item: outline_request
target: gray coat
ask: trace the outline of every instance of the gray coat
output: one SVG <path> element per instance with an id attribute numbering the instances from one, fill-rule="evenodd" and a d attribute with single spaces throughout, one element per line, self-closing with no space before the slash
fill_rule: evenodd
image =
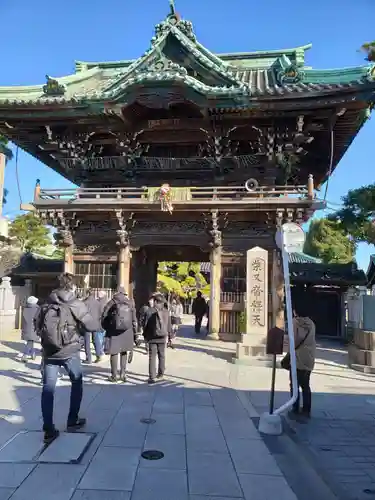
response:
<path id="1" fill-rule="evenodd" d="M 100 302 L 92 295 L 91 295 L 85 299 L 84 302 L 89 312 L 94 320 L 97 321 L 98 325 L 100 326 L 103 309 Z"/>
<path id="2" fill-rule="evenodd" d="M 23 309 L 21 326 L 22 330 L 21 334 L 22 340 L 27 341 L 34 341 L 34 342 L 39 340 L 35 327 L 34 323 L 34 319 L 37 314 L 39 310 L 39 306 L 35 304 L 36 305 L 27 304 Z"/>
<path id="3" fill-rule="evenodd" d="M 105 337 L 105 350 L 106 354 L 112 355 L 130 351 L 133 351 L 137 330 L 137 322 L 135 306 L 133 301 L 120 292 L 115 294 L 111 300 L 105 306 L 102 317 L 102 326 L 106 332 Z M 126 304 L 130 307 L 132 316 L 132 327 L 125 331 L 120 333 L 112 330 L 110 324 L 110 317 L 114 307 L 116 307 L 116 304 Z"/>

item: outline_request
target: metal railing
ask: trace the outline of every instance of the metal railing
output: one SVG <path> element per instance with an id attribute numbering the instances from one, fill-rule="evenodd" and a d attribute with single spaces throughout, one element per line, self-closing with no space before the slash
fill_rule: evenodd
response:
<path id="1" fill-rule="evenodd" d="M 256 198 L 295 197 L 302 199 L 310 198 L 307 185 L 302 185 L 298 186 L 259 186 L 248 192 L 244 186 L 197 187 L 183 188 L 171 188 L 171 200 L 174 204 L 194 202 L 195 201 L 226 201 L 230 200 L 237 201 L 244 201 Z M 39 200 L 48 201 L 65 201 L 72 202 L 82 200 L 98 200 L 129 201 L 129 203 L 159 203 L 158 189 L 145 187 L 138 188 L 134 187 L 120 187 L 118 188 L 88 188 L 66 189 L 39 189 L 35 194 L 35 203 Z"/>

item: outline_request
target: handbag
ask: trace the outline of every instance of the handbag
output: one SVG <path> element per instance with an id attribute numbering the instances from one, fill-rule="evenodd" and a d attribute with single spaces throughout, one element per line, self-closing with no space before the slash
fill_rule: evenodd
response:
<path id="1" fill-rule="evenodd" d="M 289 371 L 290 371 L 291 368 L 290 353 L 289 351 L 283 358 L 280 363 L 281 367 L 286 370 Z M 310 333 L 310 331 L 308 331 L 308 332 L 305 336 L 299 343 L 295 348 L 295 350 L 297 350 L 303 345 Z"/>

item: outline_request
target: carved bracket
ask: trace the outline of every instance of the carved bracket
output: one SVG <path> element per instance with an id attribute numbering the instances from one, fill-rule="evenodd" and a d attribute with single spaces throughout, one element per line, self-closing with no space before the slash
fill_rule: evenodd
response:
<path id="1" fill-rule="evenodd" d="M 206 231 L 209 237 L 209 245 L 212 249 L 216 249 L 222 246 L 222 230 L 227 226 L 228 222 L 227 218 L 227 214 L 223 214 L 219 215 L 219 210 L 215 210 L 208 214 L 203 214 Z"/>
<path id="2" fill-rule="evenodd" d="M 40 218 L 44 224 L 51 225 L 57 229 L 56 239 L 57 243 L 64 247 L 68 246 L 72 246 L 74 242 L 74 235 L 81 222 L 77 217 L 76 212 L 65 212 L 62 210 L 42 210 L 38 212 Z"/>
<path id="3" fill-rule="evenodd" d="M 125 212 L 122 210 L 117 210 L 115 213 L 119 228 L 120 229 L 116 230 L 117 238 L 116 244 L 123 248 L 130 246 L 130 235 L 132 230 L 135 225 L 136 221 L 134 218 L 134 213 Z"/>

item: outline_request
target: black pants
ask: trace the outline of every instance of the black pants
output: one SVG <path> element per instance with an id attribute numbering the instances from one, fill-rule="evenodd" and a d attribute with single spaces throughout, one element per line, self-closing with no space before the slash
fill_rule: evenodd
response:
<path id="1" fill-rule="evenodd" d="M 303 412 L 310 414 L 311 410 L 311 394 L 310 381 L 311 371 L 305 370 L 301 370 L 297 369 L 298 396 L 296 401 L 293 406 L 293 411 L 298 412 L 300 407 L 300 395 L 299 388 L 301 388 L 302 392 L 303 407 L 302 408 Z M 291 395 L 292 393 L 292 387 L 291 374 L 290 376 L 290 381 Z"/>
<path id="2" fill-rule="evenodd" d="M 153 380 L 158 375 L 163 376 L 165 371 L 165 352 L 166 346 L 164 342 L 162 343 L 149 343 L 148 345 L 149 351 L 148 349 L 149 357 L 149 378 Z M 156 358 L 158 358 L 158 371 L 156 365 Z"/>
<path id="3" fill-rule="evenodd" d="M 118 359 L 120 356 L 120 377 L 124 377 L 126 373 L 127 361 L 127 352 L 122 352 L 122 353 L 110 355 L 111 373 L 112 377 L 117 377 L 118 371 Z"/>
<path id="4" fill-rule="evenodd" d="M 203 321 L 203 315 L 195 315 L 195 333 L 199 334 L 201 329 L 202 319 Z"/>

